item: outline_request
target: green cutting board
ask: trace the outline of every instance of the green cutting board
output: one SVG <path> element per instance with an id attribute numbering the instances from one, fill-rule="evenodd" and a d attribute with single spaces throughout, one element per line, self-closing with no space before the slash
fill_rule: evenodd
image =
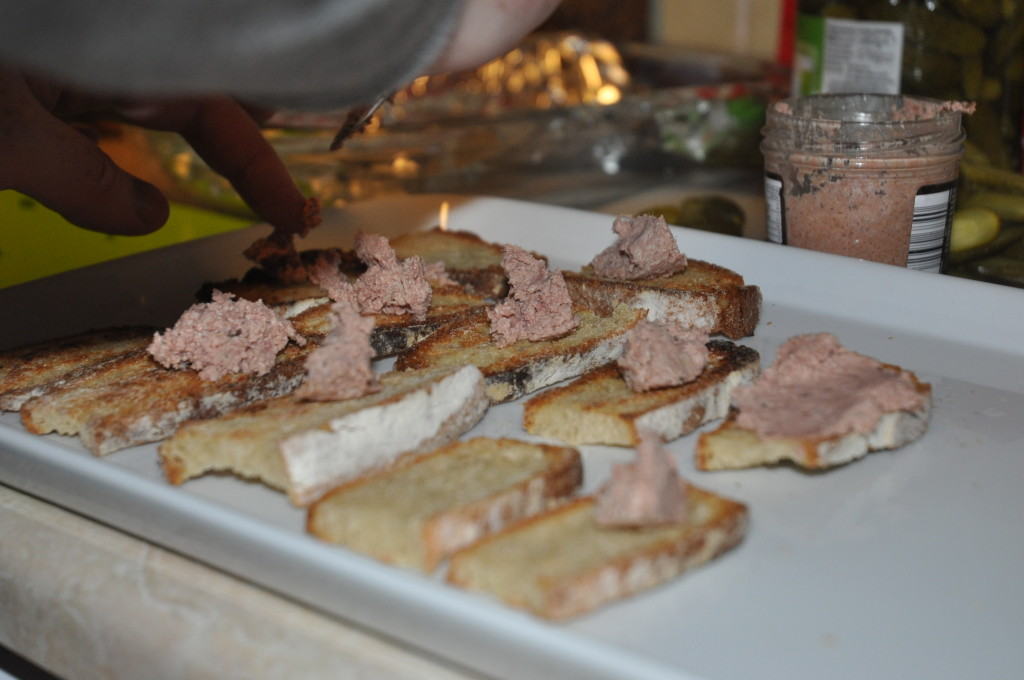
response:
<path id="1" fill-rule="evenodd" d="M 179 204 L 172 204 L 168 223 L 161 229 L 145 236 L 114 236 L 80 229 L 36 201 L 14 191 L 0 191 L 0 287 L 5 287 L 66 271 L 181 242 L 234 230 L 251 225 L 253 221 Z"/>

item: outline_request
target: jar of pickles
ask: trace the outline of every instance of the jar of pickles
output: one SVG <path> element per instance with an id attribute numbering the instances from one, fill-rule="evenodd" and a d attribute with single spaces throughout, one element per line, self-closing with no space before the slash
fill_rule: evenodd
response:
<path id="1" fill-rule="evenodd" d="M 799 0 L 795 44 L 793 94 L 838 93 L 910 94 L 940 99 L 976 102 L 976 113 L 965 118 L 969 153 L 980 154 L 994 167 L 1020 171 L 1024 90 L 1024 0 Z"/>

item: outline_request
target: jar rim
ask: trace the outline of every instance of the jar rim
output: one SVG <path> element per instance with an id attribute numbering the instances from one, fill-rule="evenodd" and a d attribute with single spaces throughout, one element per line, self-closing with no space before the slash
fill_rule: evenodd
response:
<path id="1" fill-rule="evenodd" d="M 776 101 L 769 106 L 764 134 L 763 148 L 798 150 L 814 153 L 883 157 L 961 152 L 965 134 L 961 124 L 962 104 L 921 97 L 881 94 L 819 94 Z"/>
<path id="2" fill-rule="evenodd" d="M 946 101 L 932 98 L 894 94 L 854 93 L 846 94 L 825 93 L 778 100 L 769 105 L 768 116 L 780 122 L 787 120 L 802 121 L 824 124 L 833 123 L 901 128 L 939 124 L 959 124 L 963 112 L 973 110 L 972 106 L 964 102 Z"/>

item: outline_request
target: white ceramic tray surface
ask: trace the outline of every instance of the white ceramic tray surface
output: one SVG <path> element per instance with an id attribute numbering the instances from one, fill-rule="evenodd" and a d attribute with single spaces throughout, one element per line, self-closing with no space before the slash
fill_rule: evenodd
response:
<path id="1" fill-rule="evenodd" d="M 747 680 L 1018 678 L 1024 665 L 1024 492 L 1024 292 L 1013 289 L 868 263 L 681 228 L 676 235 L 685 254 L 733 268 L 762 288 L 766 300 L 757 334 L 745 341 L 770 361 L 778 344 L 796 333 L 830 331 L 855 350 L 910 368 L 935 386 L 932 424 L 922 439 L 896 452 L 876 453 L 854 464 L 818 475 L 787 467 L 701 474 L 692 468 L 693 435 L 671 444 L 683 473 L 695 482 L 749 504 L 752 519 L 747 540 L 720 559 L 666 585 L 565 624 L 547 623 L 431 578 L 390 567 L 304 535 L 302 514 L 271 490 L 222 475 L 171 487 L 161 478 L 152 444 L 96 460 L 69 438 L 28 436 L 13 413 L 0 416 L 0 481 L 27 491 L 480 673 L 499 678 L 588 678 Z M 0 291 L 0 348 L 115 322 L 172 324 L 202 282 L 240 275 L 247 266 L 240 251 L 268 228 L 260 227 L 141 255 Z M 498 199 L 451 198 L 450 226 L 548 254 L 554 266 L 577 268 L 612 241 L 610 216 Z M 360 204 L 333 215 L 301 245 L 347 244 L 357 229 L 387 234 L 436 225 L 442 197 L 422 196 Z M 519 403 L 495 407 L 471 433 L 522 437 Z M 587 490 L 602 482 L 611 462 L 629 458 L 630 450 L 584 446 Z"/>

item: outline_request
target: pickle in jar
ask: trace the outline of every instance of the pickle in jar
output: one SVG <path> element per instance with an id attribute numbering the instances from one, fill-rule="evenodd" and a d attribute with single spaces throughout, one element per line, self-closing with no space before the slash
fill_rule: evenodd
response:
<path id="1" fill-rule="evenodd" d="M 953 216 L 950 234 L 949 249 L 952 254 L 980 247 L 992 241 L 998 236 L 1001 226 L 1001 219 L 992 209 L 981 207 L 957 209 Z"/>

